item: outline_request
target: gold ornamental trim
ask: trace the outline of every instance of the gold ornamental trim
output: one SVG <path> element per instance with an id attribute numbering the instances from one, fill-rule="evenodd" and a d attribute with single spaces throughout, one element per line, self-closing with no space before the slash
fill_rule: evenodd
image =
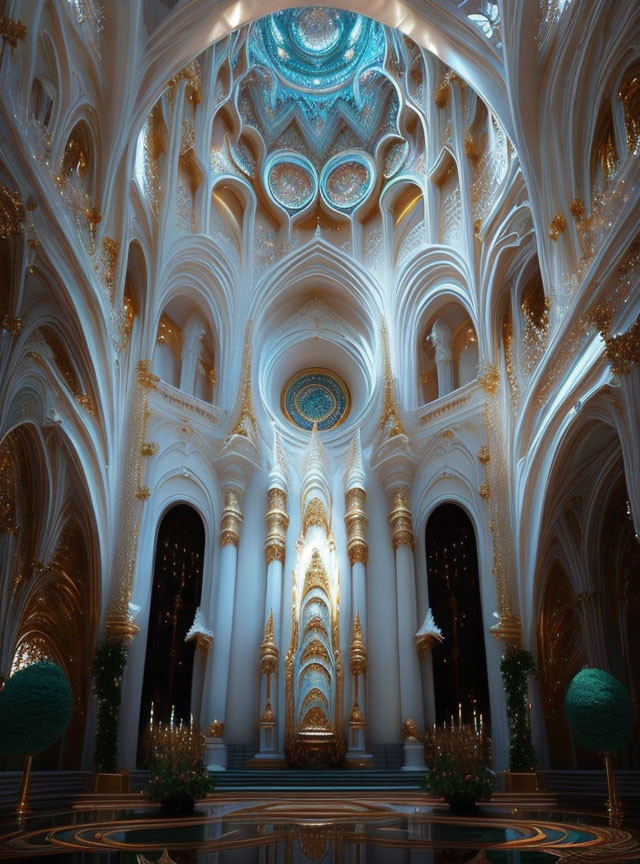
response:
<path id="1" fill-rule="evenodd" d="M 216 738 L 222 738 L 224 734 L 224 722 L 214 719 L 207 730 L 206 735 L 207 737 Z"/>
<path id="2" fill-rule="evenodd" d="M 347 549 L 351 566 L 357 563 L 367 564 L 368 556 L 368 545 L 366 541 L 366 528 L 368 519 L 365 508 L 366 494 L 363 489 L 357 487 L 347 491 L 346 500 L 347 507 L 344 518 L 347 534 Z"/>
<path id="3" fill-rule="evenodd" d="M 269 675 L 274 674 L 277 668 L 279 653 L 275 641 L 273 612 L 271 609 L 266 623 L 263 641 L 260 647 L 260 670 L 262 674 Z"/>
<path id="4" fill-rule="evenodd" d="M 518 615 L 512 614 L 506 614 L 500 616 L 497 623 L 490 628 L 490 632 L 494 639 L 503 641 L 507 647 L 520 647 L 522 643 L 522 630 L 521 621 Z"/>
<path id="5" fill-rule="evenodd" d="M 377 428 L 382 432 L 385 439 L 406 433 L 401 418 L 395 394 L 391 363 L 389 339 L 386 321 L 382 318 L 380 332 L 380 336 L 383 364 L 382 374 L 383 380 L 383 403 L 381 415 Z"/>
<path id="6" fill-rule="evenodd" d="M 129 617 L 107 616 L 106 621 L 106 631 L 108 638 L 113 639 L 125 645 L 130 645 L 140 629 Z"/>
<path id="7" fill-rule="evenodd" d="M 402 727 L 402 737 L 403 741 L 420 740 L 420 735 L 417 726 L 413 718 L 408 718 L 404 723 Z"/>
<path id="8" fill-rule="evenodd" d="M 349 657 L 351 674 L 355 676 L 362 675 L 366 672 L 368 663 L 366 648 L 364 642 L 360 616 L 358 612 L 354 620 L 352 638 Z"/>
<path id="9" fill-rule="evenodd" d="M 303 535 L 306 535 L 308 528 L 312 525 L 317 525 L 324 528 L 327 533 L 329 532 L 329 522 L 326 508 L 323 502 L 318 498 L 314 496 L 305 507 L 303 518 Z"/>
<path id="10" fill-rule="evenodd" d="M 405 545 L 414 550 L 415 544 L 415 539 L 413 530 L 411 509 L 409 503 L 409 491 L 407 487 L 403 487 L 396 490 L 393 496 L 392 507 L 389 518 L 392 534 L 393 544 L 395 549 Z"/>
<path id="11" fill-rule="evenodd" d="M 275 487 L 268 490 L 267 497 L 267 509 L 265 516 L 267 527 L 267 535 L 265 540 L 264 551 L 267 566 L 273 561 L 284 563 L 286 547 L 286 534 L 289 523 L 289 517 L 287 511 L 287 494 L 281 488 Z"/>
<path id="12" fill-rule="evenodd" d="M 238 495 L 234 489 L 225 489 L 224 505 L 221 516 L 221 531 L 220 542 L 221 546 L 233 544 L 237 547 L 239 545 L 240 533 L 240 529 L 243 519 Z"/>

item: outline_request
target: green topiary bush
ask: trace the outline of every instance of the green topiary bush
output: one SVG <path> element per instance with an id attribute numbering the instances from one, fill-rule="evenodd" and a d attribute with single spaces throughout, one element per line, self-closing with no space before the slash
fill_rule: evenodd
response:
<path id="1" fill-rule="evenodd" d="M 43 660 L 24 668 L 9 678 L 0 694 L 0 728 L 2 732 L 0 739 L 0 754 L 21 756 L 45 750 L 61 736 L 70 719 L 72 707 L 72 691 L 64 672 L 57 664 Z"/>
<path id="2" fill-rule="evenodd" d="M 565 698 L 565 712 L 568 724 L 577 742 L 583 749 L 597 753 L 611 753 L 623 747 L 629 742 L 634 721 L 634 709 L 629 693 L 622 683 L 605 671 L 597 668 L 585 668 L 574 677 L 568 686 Z"/>

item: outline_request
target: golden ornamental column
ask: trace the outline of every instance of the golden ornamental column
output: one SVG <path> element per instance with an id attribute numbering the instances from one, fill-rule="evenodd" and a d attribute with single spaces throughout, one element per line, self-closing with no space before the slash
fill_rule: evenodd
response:
<path id="1" fill-rule="evenodd" d="M 281 608 L 283 575 L 286 550 L 286 537 L 289 521 L 287 510 L 287 493 L 288 489 L 286 455 L 274 424 L 273 431 L 273 447 L 267 497 L 267 509 L 265 514 L 266 530 L 264 549 L 267 572 L 265 602 L 265 629 L 263 642 L 260 648 L 260 717 L 259 721 L 260 747 L 257 759 L 281 759 L 282 738 L 278 715 L 277 697 L 272 700 L 272 692 L 278 693 L 279 654 L 275 635 L 281 633 Z"/>
<path id="2" fill-rule="evenodd" d="M 347 548 L 351 570 L 352 607 L 353 623 L 350 657 L 350 670 L 353 677 L 352 706 L 349 722 L 348 749 L 346 754 L 347 764 L 354 767 L 370 764 L 372 757 L 365 748 L 366 708 L 366 681 L 367 657 L 365 644 L 366 622 L 366 566 L 368 558 L 368 545 L 366 539 L 367 526 L 365 476 L 362 460 L 360 433 L 357 429 L 352 439 L 345 476 L 345 522 L 347 537 Z M 361 687 L 359 678 L 363 679 Z"/>

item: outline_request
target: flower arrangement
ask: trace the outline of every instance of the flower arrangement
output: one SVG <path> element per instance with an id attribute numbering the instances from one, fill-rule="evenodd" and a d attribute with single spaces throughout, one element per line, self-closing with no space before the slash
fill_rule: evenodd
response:
<path id="1" fill-rule="evenodd" d="M 477 801 L 488 800 L 491 796 L 493 788 L 493 774 L 488 766 L 491 762 L 491 741 L 476 724 L 467 725 L 460 722 L 455 726 L 443 726 L 426 733 L 425 738 L 429 763 L 432 767 L 426 776 L 425 787 L 432 794 L 445 799 L 453 809 L 474 809 Z"/>
<path id="2" fill-rule="evenodd" d="M 203 764 L 205 745 L 205 735 L 192 723 L 188 726 L 181 721 L 176 725 L 172 712 L 172 719 L 168 724 L 158 723 L 153 725 L 153 714 L 146 733 L 151 751 L 147 796 L 150 800 L 161 802 L 163 809 L 174 813 L 189 812 L 193 810 L 195 799 L 204 797 L 214 789 L 214 779 L 206 770 Z"/>

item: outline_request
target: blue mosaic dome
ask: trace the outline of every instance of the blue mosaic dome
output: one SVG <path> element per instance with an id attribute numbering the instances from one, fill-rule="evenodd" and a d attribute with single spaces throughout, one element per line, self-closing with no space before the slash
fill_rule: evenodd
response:
<path id="1" fill-rule="evenodd" d="M 317 92 L 324 92 L 345 86 L 361 69 L 382 61 L 384 54 L 384 34 L 382 26 L 373 20 L 352 12 L 322 7 L 305 7 L 276 13 L 259 21 L 257 25 L 257 41 L 253 48 L 259 59 L 264 59 L 289 86 Z"/>
<path id="2" fill-rule="evenodd" d="M 282 393 L 282 410 L 291 423 L 305 430 L 311 430 L 315 422 L 319 431 L 334 428 L 344 421 L 350 410 L 350 396 L 348 388 L 344 381 L 334 373 L 324 369 L 308 369 L 297 373 L 286 385 Z"/>

